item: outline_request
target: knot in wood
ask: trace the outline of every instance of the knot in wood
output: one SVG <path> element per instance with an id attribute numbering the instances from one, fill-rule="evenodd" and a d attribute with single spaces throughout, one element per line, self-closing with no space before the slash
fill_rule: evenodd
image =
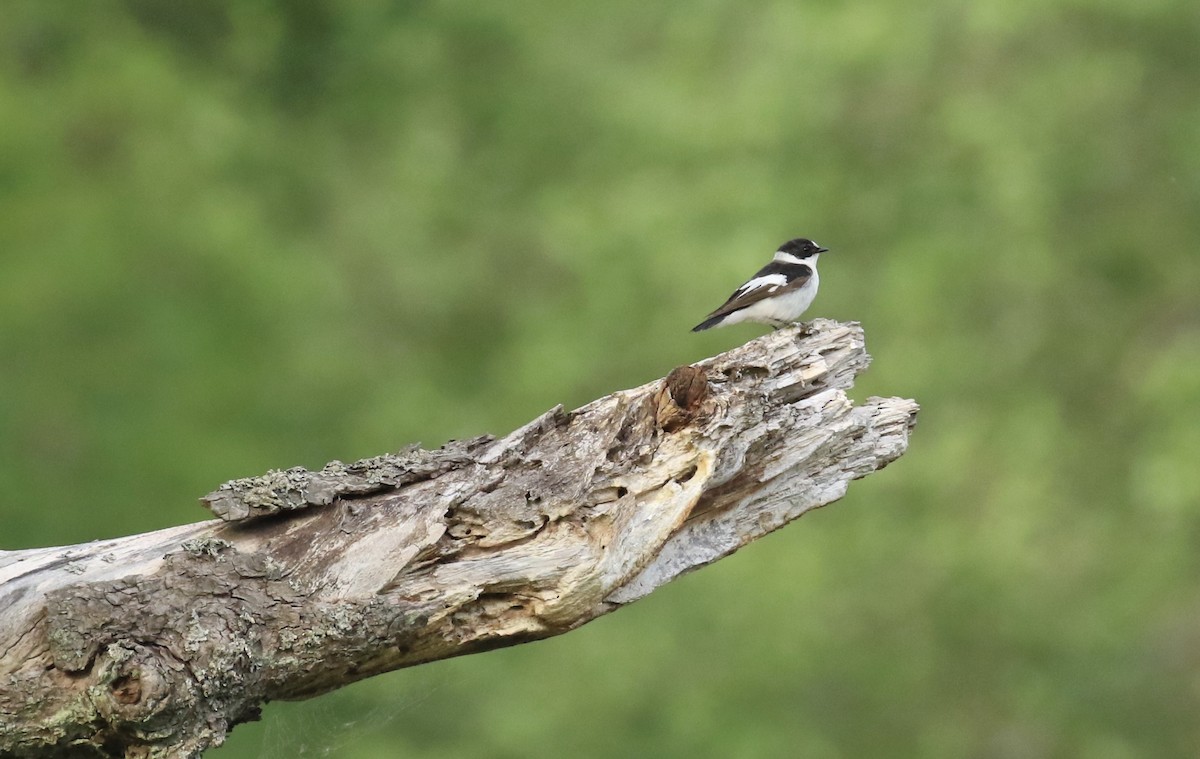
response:
<path id="1" fill-rule="evenodd" d="M 179 695 L 172 692 L 172 684 L 164 675 L 164 667 L 171 667 L 161 657 L 170 655 L 156 647 L 130 643 L 109 645 L 99 656 L 90 674 L 94 684 L 91 690 L 91 701 L 111 731 L 131 735 L 136 732 L 151 733 L 160 728 L 164 713 L 170 712 Z"/>
<path id="2" fill-rule="evenodd" d="M 123 706 L 130 706 L 138 703 L 142 698 L 142 685 L 139 671 L 119 677 L 110 684 L 110 690 L 114 700 Z"/>
<path id="3" fill-rule="evenodd" d="M 656 418 L 660 428 L 667 432 L 673 432 L 694 421 L 701 412 L 704 402 L 708 397 L 708 380 L 706 370 L 697 366 L 686 365 L 674 368 L 665 379 L 657 394 L 657 409 Z"/>

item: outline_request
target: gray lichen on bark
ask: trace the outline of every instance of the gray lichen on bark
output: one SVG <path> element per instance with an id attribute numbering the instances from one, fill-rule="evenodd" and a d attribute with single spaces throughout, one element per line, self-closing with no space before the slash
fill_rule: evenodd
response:
<path id="1" fill-rule="evenodd" d="M 339 497 L 357 497 L 399 488 L 417 481 L 434 477 L 470 463 L 471 453 L 492 440 L 491 436 L 482 436 L 466 441 L 452 441 L 432 452 L 413 445 L 401 451 L 360 460 L 348 465 L 335 460 L 316 473 L 300 467 L 271 471 L 264 475 L 229 481 L 201 501 L 219 518 L 230 521 L 266 516 L 283 511 L 330 504 Z"/>
<path id="2" fill-rule="evenodd" d="M 198 756 L 269 700 L 306 698 L 383 671 L 560 634 L 645 595 L 680 574 L 707 564 L 844 493 L 849 481 L 881 468 L 903 453 L 918 408 L 912 400 L 874 398 L 856 407 L 844 392 L 869 362 L 858 325 L 819 320 L 808 330 L 784 329 L 640 387 L 612 394 L 571 412 L 555 408 L 502 439 L 480 437 L 431 451 L 411 449 L 350 464 L 335 462 L 316 472 L 294 469 L 228 483 L 202 500 L 221 519 L 79 546 L 0 553 L 0 753 L 21 756 Z"/>

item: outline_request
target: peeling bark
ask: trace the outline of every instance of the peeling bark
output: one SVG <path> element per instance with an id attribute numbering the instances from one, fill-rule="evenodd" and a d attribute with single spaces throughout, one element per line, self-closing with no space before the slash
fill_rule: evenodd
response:
<path id="1" fill-rule="evenodd" d="M 576 628 L 843 495 L 849 482 L 881 468 L 903 453 L 918 408 L 912 400 L 873 398 L 855 407 L 843 392 L 869 363 L 859 326 L 819 320 L 807 329 L 784 329 L 638 388 L 612 394 L 571 412 L 557 407 L 500 440 L 482 436 L 431 451 L 416 449 L 310 472 L 299 468 L 228 483 L 202 500 L 219 519 L 139 535 L 67 547 L 0 552 L 0 755 L 196 757 L 272 699 L 304 699 L 375 674 L 428 661 L 544 638 Z"/>

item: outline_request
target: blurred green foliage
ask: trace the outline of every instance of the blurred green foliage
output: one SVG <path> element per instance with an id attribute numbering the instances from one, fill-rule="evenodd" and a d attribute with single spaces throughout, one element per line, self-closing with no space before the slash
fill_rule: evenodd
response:
<path id="1" fill-rule="evenodd" d="M 863 321 L 876 362 L 856 393 L 915 396 L 925 407 L 910 452 L 892 468 L 854 485 L 844 502 L 564 638 L 382 676 L 309 703 L 270 705 L 261 723 L 239 727 L 214 757 L 966 757 L 1184 757 L 1200 753 L 1200 63 L 1200 7 L 1192 0 L 1049 0 L 1045 2 L 529 2 L 106 0 L 84 3 L 7 0 L 0 10 L 0 543 L 6 548 L 78 542 L 202 519 L 196 498 L 227 478 L 513 428 L 559 401 L 574 406 L 751 338 L 752 325 L 694 335 L 686 331 L 789 236 L 812 236 L 831 248 L 814 314 Z"/>

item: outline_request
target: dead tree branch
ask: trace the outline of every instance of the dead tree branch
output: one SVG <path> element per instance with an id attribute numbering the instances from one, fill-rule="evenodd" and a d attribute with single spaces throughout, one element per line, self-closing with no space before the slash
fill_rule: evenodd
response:
<path id="1" fill-rule="evenodd" d="M 574 411 L 552 410 L 503 438 L 454 442 L 434 452 L 414 449 L 346 465 L 336 461 L 318 472 L 295 469 L 226 484 L 203 500 L 219 519 L 134 536 L 67 547 L 0 552 L 0 751 L 5 756 L 197 756 L 273 699 L 302 699 L 388 670 L 557 635 L 634 601 L 682 573 L 710 563 L 810 510 L 842 497 L 850 481 L 881 468 L 902 454 L 918 407 L 911 400 L 874 398 L 856 407 L 843 392 L 869 363 L 859 326 L 820 320 L 808 332 L 784 329 L 640 387 L 604 397 Z"/>

